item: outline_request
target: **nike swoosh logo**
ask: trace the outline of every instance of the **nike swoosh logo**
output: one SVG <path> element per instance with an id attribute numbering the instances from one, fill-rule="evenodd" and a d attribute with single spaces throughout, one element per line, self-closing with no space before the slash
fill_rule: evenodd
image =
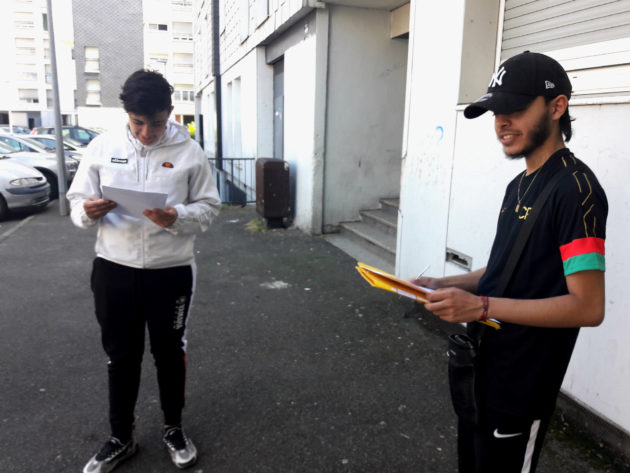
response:
<path id="1" fill-rule="evenodd" d="M 496 438 L 500 439 L 516 437 L 522 435 L 522 433 L 518 433 L 504 434 L 499 433 L 498 429 L 495 429 L 493 433 L 493 436 Z"/>

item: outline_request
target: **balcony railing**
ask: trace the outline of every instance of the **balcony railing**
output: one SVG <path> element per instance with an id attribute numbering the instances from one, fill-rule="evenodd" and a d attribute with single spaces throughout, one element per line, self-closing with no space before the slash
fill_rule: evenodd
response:
<path id="1" fill-rule="evenodd" d="M 256 202 L 255 183 L 255 158 L 222 158 L 222 168 L 218 170 L 216 158 L 209 158 L 209 162 L 216 182 L 219 188 L 222 203 L 233 205 L 244 205 Z"/>

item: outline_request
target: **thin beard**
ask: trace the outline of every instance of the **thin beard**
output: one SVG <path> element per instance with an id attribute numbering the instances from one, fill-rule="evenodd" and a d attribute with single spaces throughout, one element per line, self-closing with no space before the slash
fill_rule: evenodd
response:
<path id="1" fill-rule="evenodd" d="M 525 147 L 525 148 L 522 152 L 514 154 L 504 154 L 510 159 L 520 159 L 529 155 L 539 147 L 547 140 L 551 133 L 551 121 L 549 115 L 544 115 L 534 128 L 532 132 L 530 145 Z"/>

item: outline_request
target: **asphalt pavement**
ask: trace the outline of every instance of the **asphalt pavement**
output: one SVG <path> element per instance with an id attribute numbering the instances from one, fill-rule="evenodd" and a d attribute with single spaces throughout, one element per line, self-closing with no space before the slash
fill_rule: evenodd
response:
<path id="1" fill-rule="evenodd" d="M 199 473 L 244 472 L 268 473 L 388 472 L 456 472 L 456 422 L 447 392 L 445 347 L 447 334 L 460 329 L 441 322 L 398 296 L 369 287 L 356 271 L 354 260 L 321 238 L 292 229 L 266 230 L 252 207 L 224 209 L 210 231 L 198 237 L 196 248 L 198 279 L 188 333 L 188 383 L 184 427 L 199 449 L 199 462 L 188 471 Z M 78 472 L 108 437 L 106 364 L 94 315 L 89 281 L 95 231 L 75 228 L 54 202 L 40 213 L 18 216 L 0 223 L 0 379 L 0 471 L 4 473 Z M 539 473 L 596 473 L 629 471 L 611 453 L 557 415 L 541 460 Z M 155 372 L 147 346 L 137 410 L 136 436 L 140 451 L 115 470 L 121 473 L 176 472 L 161 441 L 161 417 Z"/>

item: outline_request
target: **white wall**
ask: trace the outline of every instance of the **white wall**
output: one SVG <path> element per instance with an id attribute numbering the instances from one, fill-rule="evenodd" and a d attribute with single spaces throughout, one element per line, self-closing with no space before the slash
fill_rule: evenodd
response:
<path id="1" fill-rule="evenodd" d="M 256 48 L 249 53 L 222 75 L 223 149 L 223 157 L 271 157 L 273 148 L 273 68 L 265 63 L 264 48 Z"/>
<path id="2" fill-rule="evenodd" d="M 251 157 L 255 155 L 255 146 L 257 134 L 256 121 L 257 108 L 256 95 L 257 88 L 256 81 L 256 53 L 252 51 L 222 75 L 221 79 L 222 85 L 222 112 L 223 120 L 222 124 L 223 138 L 223 156 L 228 158 Z"/>
<path id="3" fill-rule="evenodd" d="M 627 156 L 627 142 L 623 126 L 630 114 L 630 104 L 598 105 L 571 106 L 571 114 L 577 119 L 573 124 L 575 134 L 569 145 L 574 153 L 594 170 L 607 195 L 609 206 L 606 245 L 606 314 L 604 322 L 599 328 L 582 328 L 563 387 L 568 394 L 585 404 L 630 433 L 630 408 L 628 404 L 630 397 L 630 344 L 626 339 L 630 330 L 628 278 L 627 263 L 630 253 L 627 242 L 630 234 L 630 193 L 627 189 L 627 180 L 630 175 L 630 161 Z"/>
<path id="4" fill-rule="evenodd" d="M 316 60 L 316 36 L 310 36 L 300 43 L 287 50 L 284 57 L 284 83 L 285 87 L 284 96 L 284 158 L 290 165 L 292 177 L 292 184 L 295 194 L 294 225 L 306 232 L 310 232 L 312 228 L 313 210 L 313 195 L 316 188 L 314 154 L 315 106 Z"/>
<path id="5" fill-rule="evenodd" d="M 430 274 L 437 276 L 462 272 L 457 267 L 444 261 L 446 246 L 473 257 L 472 270 L 483 267 L 486 263 L 495 233 L 498 213 L 506 185 L 524 166 L 522 161 L 510 161 L 505 158 L 495 137 L 491 113 L 474 120 L 466 120 L 457 104 L 457 85 L 461 23 L 462 1 L 449 4 L 450 15 L 444 15 L 436 4 L 412 4 L 412 36 L 410 40 L 409 82 L 403 147 L 406 151 L 401 183 L 401 208 L 397 271 L 403 278 L 414 275 L 427 264 L 431 264 Z M 568 144 L 574 153 L 594 170 L 607 194 L 609 202 L 606 247 L 606 318 L 600 328 L 582 328 L 563 386 L 564 392 L 602 417 L 630 433 L 630 346 L 624 338 L 630 331 L 630 319 L 626 313 L 630 303 L 626 265 L 629 254 L 625 241 L 630 233 L 630 194 L 627 190 L 627 178 L 630 174 L 630 163 L 623 125 L 630 113 L 629 97 L 620 97 L 617 104 L 590 99 L 572 99 L 571 112 L 577 119 L 574 123 L 574 137 Z"/>
<path id="6" fill-rule="evenodd" d="M 390 11 L 343 7 L 331 5 L 328 70 L 326 148 L 324 186 L 324 225 L 337 225 L 340 221 L 357 220 L 361 209 L 376 208 L 380 197 L 398 197 L 400 188 L 401 147 L 404 112 L 406 69 L 408 42 L 402 38 L 393 40 L 389 38 Z"/>
<path id="7" fill-rule="evenodd" d="M 455 137 L 456 113 L 455 107 L 459 90 L 460 63 L 456 58 L 461 58 L 464 1 L 450 1 L 448 7 L 440 3 L 411 3 L 409 52 L 407 80 L 407 96 L 404 129 L 397 258 L 397 274 L 403 277 L 413 277 L 430 263 L 430 275 L 442 275 L 444 270 L 444 253 L 448 214 L 453 150 Z"/>
<path id="8" fill-rule="evenodd" d="M 77 107 L 77 114 L 80 118 L 79 125 L 90 128 L 91 127 L 106 129 L 115 129 L 121 126 L 127 122 L 128 118 L 123 108 L 101 107 Z"/>

